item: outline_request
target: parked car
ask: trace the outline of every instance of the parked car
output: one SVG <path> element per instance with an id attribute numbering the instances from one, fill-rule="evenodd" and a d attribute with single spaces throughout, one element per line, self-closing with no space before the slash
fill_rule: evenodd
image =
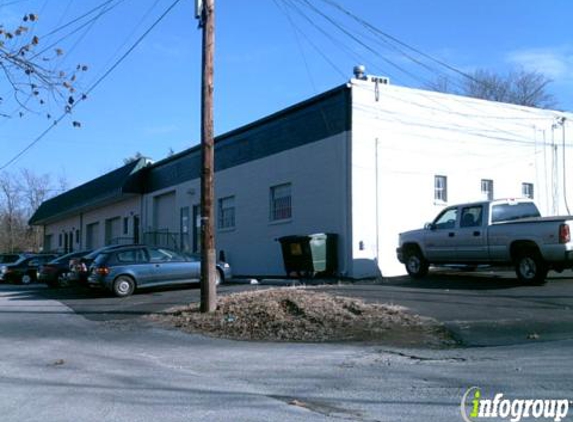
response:
<path id="1" fill-rule="evenodd" d="M 201 262 L 196 256 L 187 256 L 168 249 L 138 245 L 109 249 L 99 253 L 90 268 L 88 279 L 88 285 L 104 287 L 120 298 L 131 295 L 136 289 L 157 286 L 196 283 L 200 281 Z M 216 275 L 218 284 L 231 277 L 231 269 L 228 263 L 218 262 Z"/>
<path id="2" fill-rule="evenodd" d="M 0 281 L 9 282 L 20 282 L 23 284 L 29 284 L 37 279 L 37 273 L 40 266 L 57 257 L 57 254 L 37 254 L 33 255 L 23 256 L 15 262 L 6 264 L 0 267 Z"/>
<path id="3" fill-rule="evenodd" d="M 430 265 L 440 266 L 453 265 L 491 265 L 500 266 L 513 265 L 519 280 L 531 284 L 541 284 L 545 282 L 548 269 L 560 270 L 573 267 L 573 242 L 571 236 L 571 228 L 573 224 L 573 216 L 555 217 L 541 217 L 537 208 L 531 200 L 499 200 L 457 205 L 445 208 L 436 218 L 423 229 L 400 233 L 397 257 L 405 266 L 408 273 L 417 278 L 425 276 Z"/>
<path id="4" fill-rule="evenodd" d="M 0 254 L 0 265 L 8 264 L 13 263 L 26 256 L 28 256 L 24 254 Z"/>
<path id="5" fill-rule="evenodd" d="M 38 271 L 38 281 L 45 283 L 50 287 L 57 287 L 66 284 L 70 272 L 77 259 L 83 257 L 92 251 L 87 250 L 85 251 L 72 252 L 57 258 L 41 266 Z"/>
<path id="6" fill-rule="evenodd" d="M 127 246 L 137 246 L 135 245 L 109 245 L 94 250 L 81 257 L 76 257 L 70 264 L 70 271 L 68 274 L 68 281 L 73 283 L 82 284 L 86 284 L 88 278 L 89 272 L 88 272 L 91 265 L 97 256 L 102 252 L 116 248 Z"/>

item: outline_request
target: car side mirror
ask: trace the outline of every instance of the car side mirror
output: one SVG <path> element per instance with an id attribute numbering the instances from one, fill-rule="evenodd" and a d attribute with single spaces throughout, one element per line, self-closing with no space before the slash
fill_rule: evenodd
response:
<path id="1" fill-rule="evenodd" d="M 424 229 L 427 230 L 435 230 L 436 227 L 434 223 L 427 223 L 424 225 Z"/>

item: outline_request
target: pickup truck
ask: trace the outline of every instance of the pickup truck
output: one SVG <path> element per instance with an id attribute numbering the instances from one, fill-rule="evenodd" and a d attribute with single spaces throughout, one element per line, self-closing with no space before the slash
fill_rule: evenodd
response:
<path id="1" fill-rule="evenodd" d="M 415 278 L 420 278 L 426 275 L 430 266 L 457 266 L 476 267 L 480 265 L 505 266 L 514 266 L 518 279 L 522 282 L 533 284 L 543 284 L 550 269 L 558 271 L 573 267 L 573 243 L 571 239 L 571 228 L 573 224 L 573 216 L 555 217 L 541 217 L 538 209 L 532 200 L 525 199 L 507 199 L 463 204 L 447 207 L 430 223 L 426 224 L 423 229 L 404 232 L 399 235 L 398 260 L 404 264 L 409 275 Z"/>

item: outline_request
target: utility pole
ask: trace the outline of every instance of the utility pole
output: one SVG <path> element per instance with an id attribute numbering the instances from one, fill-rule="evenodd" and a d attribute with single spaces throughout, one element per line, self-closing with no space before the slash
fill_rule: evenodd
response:
<path id="1" fill-rule="evenodd" d="M 202 70 L 201 129 L 202 162 L 201 183 L 201 312 L 212 312 L 216 310 L 217 301 L 216 292 L 216 272 L 214 230 L 214 135 L 213 112 L 214 68 L 214 19 L 215 15 L 214 0 L 196 0 L 196 16 L 200 21 L 200 27 L 203 31 Z"/>

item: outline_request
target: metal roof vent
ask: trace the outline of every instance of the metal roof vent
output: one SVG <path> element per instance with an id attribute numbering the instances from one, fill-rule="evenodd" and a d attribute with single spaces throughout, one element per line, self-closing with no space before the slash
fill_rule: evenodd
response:
<path id="1" fill-rule="evenodd" d="M 366 70 L 364 65 L 358 65 L 353 67 L 353 72 L 356 79 L 365 80 L 367 80 L 367 77 L 365 73 Z"/>

